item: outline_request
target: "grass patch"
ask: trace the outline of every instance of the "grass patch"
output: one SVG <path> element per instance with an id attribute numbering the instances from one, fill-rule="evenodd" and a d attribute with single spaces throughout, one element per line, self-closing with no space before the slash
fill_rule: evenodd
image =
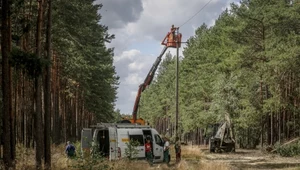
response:
<path id="1" fill-rule="evenodd" d="M 175 154 L 173 145 L 170 150 L 171 156 L 171 160 L 170 167 L 163 163 L 159 164 L 155 164 L 152 168 L 147 161 L 141 160 L 132 160 L 124 159 L 116 161 L 108 161 L 107 158 L 103 158 L 93 159 L 88 156 L 84 158 L 72 159 L 67 158 L 64 152 L 66 146 L 62 145 L 56 146 L 52 145 L 52 169 L 59 170 L 78 170 L 85 169 L 90 170 L 94 169 L 109 170 L 149 170 L 147 169 L 165 170 L 169 169 L 176 170 L 211 170 L 215 169 L 222 170 L 229 170 L 230 166 L 226 164 L 222 163 L 223 164 L 201 161 L 204 155 L 201 151 L 199 147 L 191 146 L 182 146 L 182 160 L 179 164 L 175 164 Z M 25 170 L 35 170 L 35 154 L 33 149 L 27 149 L 20 145 L 18 145 L 16 149 L 17 153 L 16 165 L 16 169 Z M 75 145 L 77 151 L 81 149 L 76 143 Z"/>

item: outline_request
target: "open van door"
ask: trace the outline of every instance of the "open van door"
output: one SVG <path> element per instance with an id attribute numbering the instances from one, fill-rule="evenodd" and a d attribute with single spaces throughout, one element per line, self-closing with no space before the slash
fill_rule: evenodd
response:
<path id="1" fill-rule="evenodd" d="M 139 151 L 138 152 L 136 156 L 133 157 L 136 158 L 145 158 L 145 150 L 144 141 L 144 137 L 142 129 L 129 129 L 128 133 L 129 137 L 129 140 L 134 140 L 139 142 L 139 146 L 136 147 L 138 148 L 135 148 Z"/>
<path id="2" fill-rule="evenodd" d="M 110 150 L 109 160 L 114 160 L 118 158 L 118 154 L 117 141 L 117 131 L 115 127 L 110 127 L 108 128 L 109 132 L 109 138 L 110 148 L 109 152 Z"/>
<path id="3" fill-rule="evenodd" d="M 84 128 L 81 133 L 81 149 L 82 153 L 89 153 L 90 151 L 90 150 L 92 143 L 92 129 L 88 128 Z"/>
<path id="4" fill-rule="evenodd" d="M 153 148 L 154 162 L 162 162 L 163 160 L 164 153 L 163 149 L 164 143 L 162 139 L 161 139 L 159 134 L 156 131 L 152 130 L 153 138 L 154 139 L 153 142 Z"/>

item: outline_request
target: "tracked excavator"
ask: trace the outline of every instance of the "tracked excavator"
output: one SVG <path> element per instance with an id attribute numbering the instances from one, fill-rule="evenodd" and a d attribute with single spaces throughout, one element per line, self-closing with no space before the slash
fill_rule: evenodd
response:
<path id="1" fill-rule="evenodd" d="M 210 152 L 235 152 L 235 137 L 234 133 L 233 126 L 228 113 L 227 114 L 226 112 L 224 121 L 215 124 L 209 125 L 206 129 L 205 135 L 208 139 L 209 149 Z"/>
<path id="2" fill-rule="evenodd" d="M 127 117 L 123 117 L 122 119 L 124 119 L 118 122 L 121 123 L 130 123 L 143 125 L 147 124 L 145 120 L 141 118 L 137 118 L 137 114 L 139 107 L 140 100 L 142 92 L 146 89 L 146 87 L 150 85 L 154 77 L 156 71 L 162 59 L 162 57 L 168 48 L 178 48 L 181 46 L 181 42 L 182 34 L 178 33 L 178 28 L 173 25 L 172 26 L 170 32 L 167 33 L 167 34 L 161 43 L 161 45 L 164 45 L 164 47 L 152 66 L 147 75 L 143 83 L 139 85 L 139 88 L 136 97 L 131 118 Z"/>

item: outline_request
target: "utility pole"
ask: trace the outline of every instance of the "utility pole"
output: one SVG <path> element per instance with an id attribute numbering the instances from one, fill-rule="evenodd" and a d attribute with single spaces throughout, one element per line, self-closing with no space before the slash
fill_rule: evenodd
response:
<path id="1" fill-rule="evenodd" d="M 178 101 L 179 97 L 178 93 L 179 87 L 179 51 L 180 41 L 177 40 L 176 43 L 177 54 L 176 57 L 176 107 L 175 128 L 176 137 L 179 137 L 178 121 L 179 117 L 179 106 Z M 179 35 L 179 28 L 177 28 L 177 35 Z"/>

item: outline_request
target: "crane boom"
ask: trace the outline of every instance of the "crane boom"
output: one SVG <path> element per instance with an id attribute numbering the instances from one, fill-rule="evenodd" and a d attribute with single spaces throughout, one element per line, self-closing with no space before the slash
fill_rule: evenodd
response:
<path id="1" fill-rule="evenodd" d="M 133 115 L 133 122 L 136 122 L 137 117 L 137 113 L 139 105 L 141 94 L 146 88 L 149 84 L 150 85 L 154 77 L 156 71 L 161 61 L 162 57 L 168 48 L 168 46 L 165 46 L 158 57 L 157 58 L 154 63 L 147 75 L 143 83 L 139 85 L 139 88 L 137 93 L 135 102 L 132 115 Z"/>
<path id="2" fill-rule="evenodd" d="M 123 117 L 122 120 L 118 121 L 121 123 L 137 123 L 143 125 L 145 124 L 145 121 L 141 118 L 137 119 L 137 114 L 139 106 L 141 95 L 148 85 L 150 85 L 154 77 L 156 71 L 162 59 L 162 57 L 168 48 L 180 48 L 181 40 L 182 36 L 178 31 L 179 28 L 172 25 L 171 30 L 171 31 L 167 33 L 167 34 L 161 43 L 161 45 L 164 45 L 164 47 L 152 66 L 147 75 L 143 83 L 139 85 L 139 88 L 136 97 L 134 105 L 132 114 L 132 118 Z M 177 29 L 177 34 L 176 32 Z"/>

